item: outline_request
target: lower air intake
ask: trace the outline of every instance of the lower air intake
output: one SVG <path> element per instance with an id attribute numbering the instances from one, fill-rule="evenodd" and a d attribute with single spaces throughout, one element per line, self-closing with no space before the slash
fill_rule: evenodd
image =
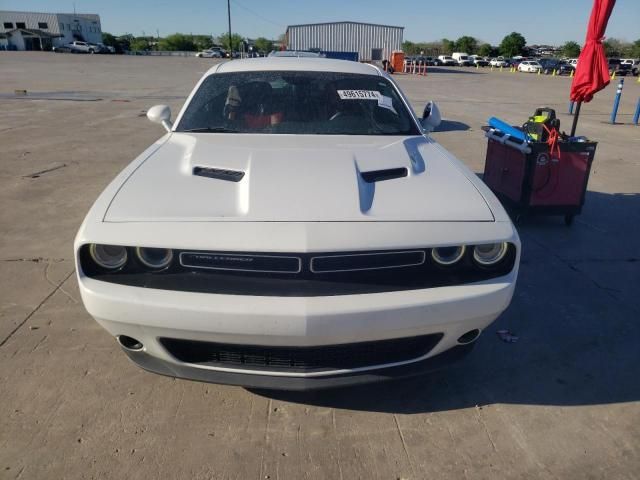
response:
<path id="1" fill-rule="evenodd" d="M 238 345 L 168 338 L 161 338 L 160 342 L 169 353 L 179 361 L 187 363 L 242 369 L 300 372 L 316 372 L 367 367 L 412 360 L 424 356 L 434 348 L 444 335 L 440 333 L 414 337 L 346 344 L 305 347 L 279 347 Z"/>

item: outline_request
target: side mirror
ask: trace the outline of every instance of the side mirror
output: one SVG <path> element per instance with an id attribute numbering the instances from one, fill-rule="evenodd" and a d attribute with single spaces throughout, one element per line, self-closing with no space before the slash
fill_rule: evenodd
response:
<path id="1" fill-rule="evenodd" d="M 147 113 L 147 117 L 151 122 L 155 123 L 162 124 L 165 129 L 170 132 L 172 127 L 171 116 L 171 112 L 170 108 L 166 105 L 157 105 L 150 108 Z"/>
<path id="2" fill-rule="evenodd" d="M 435 102 L 431 101 L 425 107 L 422 118 L 421 122 L 424 130 L 430 132 L 440 125 L 441 121 L 441 115 L 438 107 Z"/>

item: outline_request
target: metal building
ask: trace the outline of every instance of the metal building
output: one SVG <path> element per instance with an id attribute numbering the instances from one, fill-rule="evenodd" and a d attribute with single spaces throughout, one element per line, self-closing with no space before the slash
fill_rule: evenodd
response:
<path id="1" fill-rule="evenodd" d="M 102 33 L 99 15 L 93 14 L 23 12 L 13 11 L 0 11 L 0 49 L 25 50 L 50 50 L 54 46 L 60 46 L 76 40 L 97 43 L 102 42 Z"/>
<path id="2" fill-rule="evenodd" d="M 292 25 L 287 27 L 286 34 L 287 50 L 305 50 L 335 52 L 357 52 L 360 61 L 378 61 L 390 58 L 393 50 L 401 50 L 404 27 L 390 26 L 346 21 L 327 23 Z"/>

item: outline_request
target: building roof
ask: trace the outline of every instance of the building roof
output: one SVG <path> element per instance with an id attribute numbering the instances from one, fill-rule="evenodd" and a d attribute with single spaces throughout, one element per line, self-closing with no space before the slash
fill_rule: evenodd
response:
<path id="1" fill-rule="evenodd" d="M 27 33 L 27 35 L 40 37 L 45 38 L 59 38 L 65 36 L 61 34 L 54 34 L 37 29 L 28 29 L 18 28 L 8 31 L 6 31 L 5 34 L 9 35 L 15 32 Z"/>
<path id="2" fill-rule="evenodd" d="M 43 12 L 21 11 L 16 11 L 0 10 L 0 14 L 36 15 L 61 15 L 74 16 L 91 20 L 99 19 L 99 14 L 83 13 L 75 13 L 53 12 Z"/>
<path id="3" fill-rule="evenodd" d="M 221 63 L 211 68 L 206 74 L 252 71 L 308 71 L 349 73 L 375 75 L 381 75 L 380 69 L 372 65 L 349 61 L 320 58 L 290 57 L 263 57 L 261 58 L 235 60 Z"/>
<path id="4" fill-rule="evenodd" d="M 380 27 L 389 28 L 403 29 L 406 27 L 399 26 L 395 26 L 379 24 L 368 23 L 364 22 L 344 21 L 338 21 L 336 22 L 329 22 L 317 23 L 301 24 L 291 25 L 287 26 L 287 30 L 290 28 L 295 27 L 318 26 L 325 25 L 348 24 L 364 25 Z"/>

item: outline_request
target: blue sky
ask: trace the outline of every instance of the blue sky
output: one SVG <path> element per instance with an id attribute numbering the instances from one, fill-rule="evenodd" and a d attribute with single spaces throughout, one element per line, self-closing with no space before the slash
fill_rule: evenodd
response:
<path id="1" fill-rule="evenodd" d="M 268 3 L 263 0 L 231 0 L 233 31 L 252 38 L 260 36 L 275 38 L 291 24 L 347 20 L 405 26 L 404 39 L 414 41 L 429 41 L 444 38 L 454 39 L 466 34 L 497 45 L 505 34 L 514 31 L 522 32 L 529 44 L 542 43 L 561 44 L 568 40 L 583 41 L 592 0 L 541 0 L 525 2 L 521 0 L 496 0 L 489 2 L 474 0 L 445 1 L 385 0 L 352 1 L 344 0 L 276 0 Z M 101 16 L 103 30 L 114 33 L 155 34 L 157 28 L 161 36 L 176 32 L 211 34 L 219 34 L 227 30 L 226 0 L 75 0 L 77 12 L 96 13 Z M 640 38 L 640 0 L 618 0 L 610 21 L 607 36 L 630 41 Z M 54 12 L 73 12 L 73 0 L 0 0 L 0 9 Z"/>

